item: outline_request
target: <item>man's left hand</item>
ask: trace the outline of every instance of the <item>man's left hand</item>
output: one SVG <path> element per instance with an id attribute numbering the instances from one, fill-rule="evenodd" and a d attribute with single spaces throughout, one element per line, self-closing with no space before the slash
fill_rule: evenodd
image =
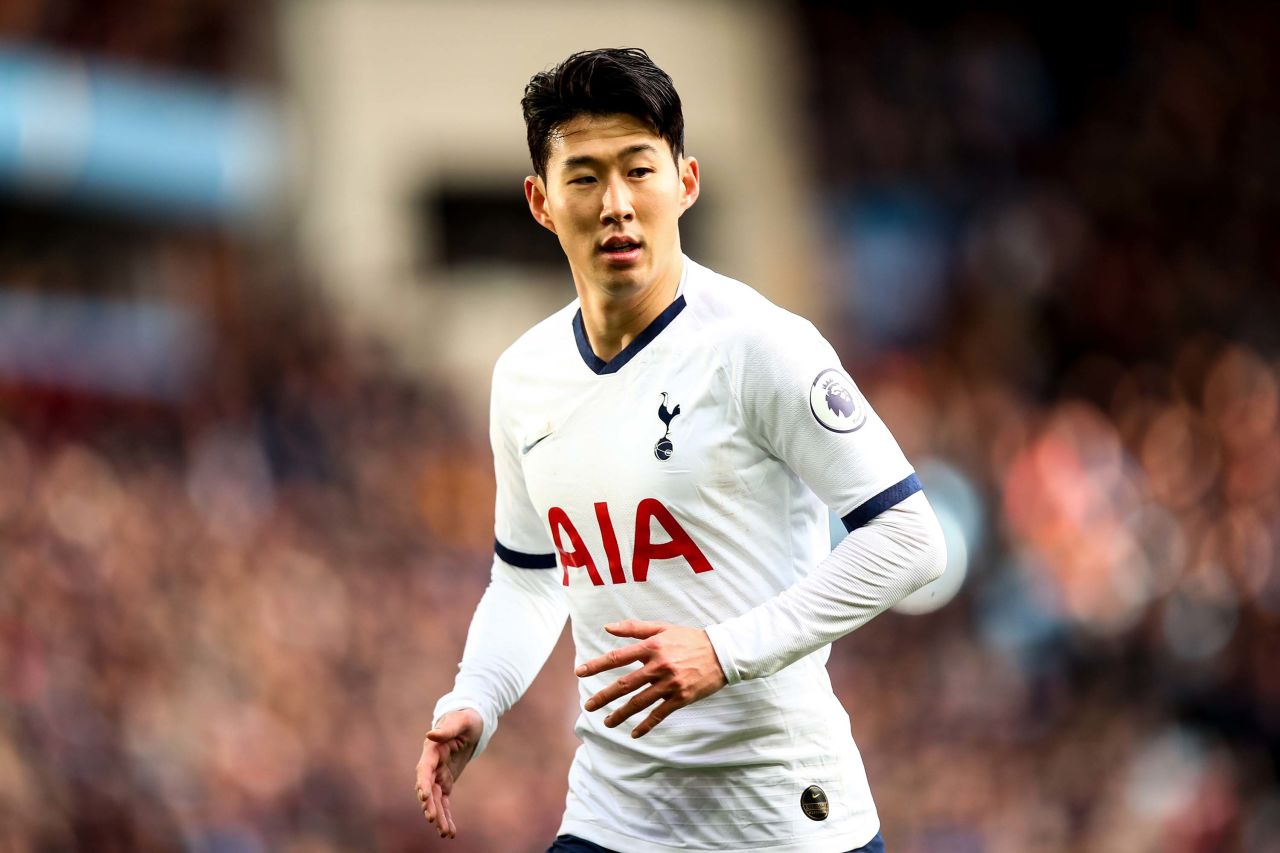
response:
<path id="1" fill-rule="evenodd" d="M 606 726 L 613 727 L 657 702 L 662 701 L 630 734 L 635 738 L 640 738 L 676 710 L 715 693 L 728 683 L 705 630 L 651 621 L 625 620 L 603 626 L 613 636 L 639 639 L 643 641 L 620 648 L 578 666 L 575 675 L 586 677 L 635 662 L 643 662 L 644 666 L 622 676 L 587 700 L 583 708 L 590 713 L 633 691 L 641 690 L 603 720 Z"/>

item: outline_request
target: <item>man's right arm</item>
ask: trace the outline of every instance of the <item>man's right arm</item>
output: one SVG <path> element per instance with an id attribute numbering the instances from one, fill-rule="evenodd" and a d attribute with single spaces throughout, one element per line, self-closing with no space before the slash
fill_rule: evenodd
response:
<path id="1" fill-rule="evenodd" d="M 490 582 L 473 616 L 454 688 L 437 702 L 433 715 L 437 723 L 445 713 L 462 708 L 472 708 L 481 716 L 483 727 L 473 758 L 485 749 L 496 728 L 498 719 L 522 696 L 549 656 L 562 630 L 568 614 L 567 603 L 558 572 L 515 567 L 495 556 Z"/>
<path id="2" fill-rule="evenodd" d="M 489 433 L 495 472 L 495 552 L 490 583 L 474 613 L 454 689 L 438 701 L 432 718 L 436 723 L 446 712 L 469 706 L 478 712 L 484 724 L 475 754 L 482 752 L 496 729 L 498 718 L 518 700 L 546 661 L 567 619 L 568 607 L 548 532 L 530 497 L 522 463 L 517 415 L 524 410 L 518 396 L 521 385 L 511 372 L 521 365 L 510 349 L 495 364 L 491 391 Z"/>
<path id="3" fill-rule="evenodd" d="M 416 789 L 426 815 L 446 836 L 457 834 L 448 804 L 454 783 L 469 761 L 484 750 L 496 729 L 499 718 L 521 697 L 548 658 L 568 616 L 568 606 L 549 535 L 528 494 L 515 431 L 503 391 L 510 381 L 503 366 L 511 361 L 508 353 L 495 366 L 490 414 L 490 439 L 493 451 L 496 487 L 495 514 L 495 556 L 488 586 L 473 615 L 454 688 L 437 702 L 433 715 L 433 730 L 426 735 L 417 771 Z"/>
<path id="4" fill-rule="evenodd" d="M 424 738 L 422 754 L 416 769 L 415 788 L 426 818 L 436 825 L 443 837 L 454 837 L 458 831 L 449 806 L 453 787 L 470 760 L 483 751 L 496 730 L 498 718 L 520 698 L 548 658 L 567 617 L 567 603 L 555 572 L 517 568 L 496 556 L 490 582 L 472 618 L 465 649 L 453 690 L 438 701 L 433 716 L 433 727 Z"/>

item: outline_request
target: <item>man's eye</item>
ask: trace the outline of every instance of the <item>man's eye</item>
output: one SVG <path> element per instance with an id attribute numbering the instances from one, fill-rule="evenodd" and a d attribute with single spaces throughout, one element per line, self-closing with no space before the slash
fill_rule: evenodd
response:
<path id="1" fill-rule="evenodd" d="M 596 182 L 594 176 L 580 176 L 569 181 L 570 184 L 576 184 L 583 185 Z"/>
<path id="2" fill-rule="evenodd" d="M 638 167 L 631 170 L 630 175 L 634 177 L 642 177 L 655 171 L 655 170 L 649 167 Z"/>

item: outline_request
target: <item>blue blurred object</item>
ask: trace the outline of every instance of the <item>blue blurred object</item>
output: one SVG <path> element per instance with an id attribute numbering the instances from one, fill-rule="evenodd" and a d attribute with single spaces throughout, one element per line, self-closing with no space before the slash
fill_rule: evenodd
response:
<path id="1" fill-rule="evenodd" d="M 857 324 L 859 339 L 880 348 L 917 341 L 933 331 L 943 307 L 949 252 L 947 215 L 941 205 L 924 189 L 902 185 L 874 190 L 866 188 L 840 206 L 837 215 L 843 246 L 843 290 L 850 314 Z"/>
<path id="2" fill-rule="evenodd" d="M 1061 611 L 1061 605 L 1052 586 L 1046 579 L 1047 573 L 1030 553 L 1021 552 L 1007 556 L 979 589 L 977 607 L 978 631 L 986 646 L 1000 652 L 1031 673 L 1056 664 L 1056 659 L 1068 635 L 1069 625 Z"/>
<path id="3" fill-rule="evenodd" d="M 984 545 L 987 507 L 981 495 L 962 471 L 941 457 L 927 457 L 917 467 L 917 471 L 943 532 L 947 550 L 947 565 L 943 575 L 905 598 L 893 608 L 898 612 L 911 615 L 928 613 L 945 606 L 959 593 L 968 575 L 972 561 Z M 829 528 L 833 548 L 849 534 L 836 512 L 829 512 Z"/>
<path id="4" fill-rule="evenodd" d="M 0 187 L 18 194 L 132 208 L 159 215 L 173 213 L 234 218 L 262 211 L 276 197 L 282 184 L 283 134 L 278 112 L 268 97 L 193 80 L 155 74 L 104 61 L 79 59 L 24 45 L 0 43 Z"/>
<path id="5" fill-rule="evenodd" d="M 172 402 L 184 399 L 208 364 L 211 344 L 209 330 L 200 317 L 180 305 L 151 302 L 127 302 L 64 296 L 40 295 L 17 292 L 0 292 L 0 379 L 17 385 L 83 391 L 109 396 Z"/>

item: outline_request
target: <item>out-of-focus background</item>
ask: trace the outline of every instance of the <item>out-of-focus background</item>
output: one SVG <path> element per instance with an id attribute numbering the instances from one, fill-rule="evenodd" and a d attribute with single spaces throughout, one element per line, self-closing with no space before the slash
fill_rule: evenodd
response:
<path id="1" fill-rule="evenodd" d="M 1207 2 L 1047 12 L 1009 3 L 969 12 L 903 11 L 901 4 L 653 2 L 640 5 L 472 0 L 5 0 L 0 7 L 0 851 L 542 851 L 558 827 L 577 707 L 566 643 L 456 791 L 457 842 L 439 842 L 417 808 L 412 775 L 434 698 L 449 687 L 472 608 L 488 579 L 493 484 L 484 423 L 494 357 L 527 326 L 574 296 L 557 243 L 527 217 L 519 184 L 529 168 L 518 104 L 527 77 L 582 47 L 641 45 L 674 77 L 686 105 L 689 151 L 702 160 L 704 196 L 682 223 L 688 253 L 815 320 L 919 469 L 948 534 L 952 564 L 931 601 L 912 600 L 835 645 L 830 668 L 864 756 L 893 851 L 1277 851 L 1280 842 L 1280 18 L 1271 7 Z"/>

